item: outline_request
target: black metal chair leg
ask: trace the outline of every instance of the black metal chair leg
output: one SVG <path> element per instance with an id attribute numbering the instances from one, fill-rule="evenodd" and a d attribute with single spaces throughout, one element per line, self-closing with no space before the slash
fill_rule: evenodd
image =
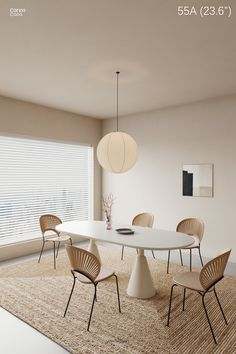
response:
<path id="1" fill-rule="evenodd" d="M 169 326 L 170 319 L 171 307 L 172 300 L 173 290 L 176 285 L 177 284 L 173 284 L 171 288 L 171 290 L 169 302 L 169 308 L 168 313 L 167 326 Z"/>
<path id="2" fill-rule="evenodd" d="M 223 311 L 223 309 L 221 305 L 215 289 L 214 287 L 214 293 L 216 298 L 222 314 L 225 321 L 226 325 L 228 325 L 228 323 L 225 315 Z"/>
<path id="3" fill-rule="evenodd" d="M 123 260 L 124 248 L 124 246 L 122 246 L 121 260 Z"/>
<path id="4" fill-rule="evenodd" d="M 199 245 L 198 252 L 199 250 L 199 255 L 202 267 L 203 267 L 204 263 L 203 265 L 203 262 L 201 254 L 200 247 Z"/>
<path id="5" fill-rule="evenodd" d="M 118 279 L 117 275 L 114 274 L 114 275 L 116 282 L 117 295 L 118 303 L 119 312 L 121 313 L 120 299 L 119 292 Z"/>
<path id="6" fill-rule="evenodd" d="M 217 343 L 213 330 L 209 317 L 207 311 L 204 300 L 205 293 L 203 296 L 202 294 L 202 302 L 203 306 L 207 319 L 212 335 L 215 343 L 216 345 Z"/>
<path id="7" fill-rule="evenodd" d="M 170 249 L 168 252 L 168 257 L 167 270 L 167 275 L 169 273 L 169 269 L 170 257 Z"/>
<path id="8" fill-rule="evenodd" d="M 70 239 L 70 244 L 72 247 L 72 239 L 70 237 L 69 241 Z"/>
<path id="9" fill-rule="evenodd" d="M 183 302 L 183 305 L 182 310 L 184 311 L 185 310 L 185 306 L 186 292 L 186 288 L 184 288 Z"/>
<path id="10" fill-rule="evenodd" d="M 152 251 L 152 255 L 155 260 L 155 255 L 153 249 Z"/>
<path id="11" fill-rule="evenodd" d="M 56 256 L 57 259 L 58 256 L 59 249 L 60 247 L 60 242 L 59 240 L 58 244 Z"/>
<path id="12" fill-rule="evenodd" d="M 94 295 L 91 309 L 90 314 L 89 320 L 88 324 L 87 331 L 89 331 L 91 320 L 93 312 L 94 305 L 96 297 L 96 284 L 94 284 Z"/>
<path id="13" fill-rule="evenodd" d="M 183 266 L 183 262 L 182 253 L 181 249 L 179 249 L 180 258 L 181 262 L 182 267 Z"/>
<path id="14" fill-rule="evenodd" d="M 54 269 L 56 269 L 56 251 L 55 246 L 56 248 L 55 243 L 55 241 L 53 242 L 54 246 L 53 245 L 54 253 Z"/>
<path id="15" fill-rule="evenodd" d="M 68 302 L 67 303 L 66 308 L 64 312 L 64 316 L 65 318 L 68 308 L 72 295 L 72 292 L 73 294 L 76 278 L 73 274 L 74 279 L 70 295 L 69 296 Z"/>
<path id="16" fill-rule="evenodd" d="M 192 250 L 190 247 L 190 273 L 192 270 Z"/>
<path id="17" fill-rule="evenodd" d="M 44 249 L 45 241 L 43 241 L 43 243 L 39 257 L 38 262 L 39 263 L 40 263 L 41 257 Z"/>

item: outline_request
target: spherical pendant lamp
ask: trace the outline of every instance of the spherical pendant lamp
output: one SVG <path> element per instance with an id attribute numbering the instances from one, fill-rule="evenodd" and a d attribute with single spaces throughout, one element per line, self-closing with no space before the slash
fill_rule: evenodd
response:
<path id="1" fill-rule="evenodd" d="M 117 76 L 117 132 L 112 132 L 104 136 L 100 141 L 97 148 L 97 158 L 101 166 L 106 170 L 113 173 L 123 173 L 127 171 L 133 167 L 137 159 L 137 145 L 135 141 L 131 136 L 126 133 L 118 131 L 118 76 L 120 72 L 116 72 Z"/>

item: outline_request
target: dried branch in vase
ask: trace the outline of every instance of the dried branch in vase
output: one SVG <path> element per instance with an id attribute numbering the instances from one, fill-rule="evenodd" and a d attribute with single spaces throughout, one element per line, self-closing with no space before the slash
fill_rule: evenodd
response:
<path id="1" fill-rule="evenodd" d="M 103 205 L 103 210 L 105 215 L 106 221 L 111 221 L 112 211 L 112 206 L 114 203 L 115 198 L 114 198 L 113 194 L 109 194 L 107 197 L 103 197 L 102 199 Z"/>

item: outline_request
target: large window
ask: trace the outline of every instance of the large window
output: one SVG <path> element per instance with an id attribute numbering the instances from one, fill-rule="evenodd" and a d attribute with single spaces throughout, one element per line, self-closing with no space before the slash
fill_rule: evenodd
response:
<path id="1" fill-rule="evenodd" d="M 0 136 L 0 244 L 7 244 L 40 237 L 39 220 L 40 215 L 45 214 L 55 214 L 60 217 L 63 221 L 74 220 L 87 220 L 93 216 L 93 151 L 92 147 L 88 146 L 19 138 L 12 137 Z"/>

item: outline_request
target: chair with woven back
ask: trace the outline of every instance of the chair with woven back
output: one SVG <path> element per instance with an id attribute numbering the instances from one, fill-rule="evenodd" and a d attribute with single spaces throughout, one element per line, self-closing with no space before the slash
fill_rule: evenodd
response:
<path id="1" fill-rule="evenodd" d="M 204 225 L 203 221 L 197 218 L 187 218 L 179 222 L 176 228 L 176 231 L 179 232 L 187 234 L 193 237 L 194 239 L 194 243 L 188 247 L 184 248 L 190 251 L 190 271 L 192 271 L 192 250 L 194 249 L 198 249 L 201 264 L 203 267 L 203 262 L 201 254 L 200 245 L 203 237 L 204 231 Z M 169 273 L 170 255 L 170 249 L 168 252 L 167 273 Z M 180 256 L 181 264 L 183 267 L 183 261 L 181 249 L 179 250 Z"/>
<path id="2" fill-rule="evenodd" d="M 64 313 L 65 318 L 69 305 L 74 290 L 76 279 L 82 283 L 87 284 L 93 284 L 94 288 L 94 294 L 88 323 L 87 327 L 87 331 L 89 331 L 91 321 L 92 317 L 95 300 L 97 299 L 97 287 L 98 283 L 102 282 L 112 277 L 115 277 L 119 312 L 121 312 L 118 281 L 118 278 L 114 271 L 108 269 L 102 266 L 100 262 L 97 257 L 90 252 L 80 248 L 72 246 L 66 245 L 66 250 L 70 261 L 71 267 L 71 272 L 73 276 L 73 283 L 72 287 L 66 307 Z"/>
<path id="3" fill-rule="evenodd" d="M 152 228 L 154 221 L 154 217 L 152 214 L 144 212 L 145 213 L 141 213 L 135 216 L 132 221 L 132 225 L 140 226 L 143 227 L 147 227 Z M 124 248 L 125 246 L 123 245 L 122 247 L 121 260 L 123 260 Z M 152 251 L 153 258 L 155 258 L 155 256 L 153 250 Z M 139 252 L 136 249 L 137 253 Z"/>
<path id="4" fill-rule="evenodd" d="M 61 243 L 68 242 L 72 245 L 72 240 L 70 236 L 61 234 L 61 233 L 56 230 L 56 226 L 62 223 L 61 219 L 58 217 L 54 215 L 50 214 L 45 214 L 40 217 L 39 221 L 42 234 L 43 240 L 41 251 L 39 256 L 38 263 L 40 263 L 41 258 L 44 248 L 46 242 L 52 242 L 53 244 L 54 258 L 54 269 L 56 269 L 56 258 L 57 258 L 60 246 Z M 48 235 L 47 237 L 46 235 L 48 232 L 56 234 L 56 236 L 52 237 Z M 56 250 L 56 243 L 57 245 L 57 253 Z"/>
<path id="5" fill-rule="evenodd" d="M 171 306 L 174 286 L 179 286 L 184 288 L 183 299 L 183 303 L 182 310 L 184 311 L 185 308 L 186 290 L 187 289 L 194 291 L 200 294 L 202 298 L 202 302 L 206 317 L 213 337 L 215 343 L 217 344 L 216 338 L 210 320 L 207 310 L 205 302 L 205 297 L 208 293 L 213 291 L 215 296 L 221 312 L 223 316 L 225 323 L 228 324 L 227 320 L 215 289 L 216 284 L 223 279 L 225 270 L 231 251 L 232 250 L 225 250 L 219 255 L 204 265 L 200 272 L 185 272 L 174 276 L 173 280 L 173 284 L 171 288 L 169 303 L 169 309 L 168 313 L 167 326 L 169 326 L 170 320 Z"/>

